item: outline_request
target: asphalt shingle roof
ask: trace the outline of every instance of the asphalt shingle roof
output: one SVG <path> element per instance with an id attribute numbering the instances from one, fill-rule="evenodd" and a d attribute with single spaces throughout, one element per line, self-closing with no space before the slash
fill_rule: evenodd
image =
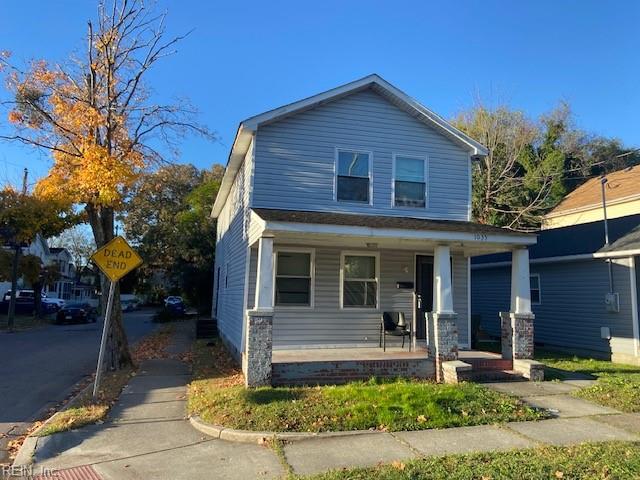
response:
<path id="1" fill-rule="evenodd" d="M 533 236 L 533 235 L 494 226 L 462 221 L 438 220 L 376 215 L 367 215 L 325 212 L 320 212 L 285 210 L 257 208 L 252 210 L 265 221 L 272 221 L 314 224 L 323 224 L 377 228 L 382 228 L 434 231 L 449 231 L 473 233 L 496 234 L 519 236 Z"/>

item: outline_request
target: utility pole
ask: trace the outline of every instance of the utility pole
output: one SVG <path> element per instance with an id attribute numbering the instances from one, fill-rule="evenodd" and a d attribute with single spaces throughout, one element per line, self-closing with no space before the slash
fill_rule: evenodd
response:
<path id="1" fill-rule="evenodd" d="M 14 254 L 12 263 L 11 278 L 11 290 L 10 301 L 8 311 L 8 317 L 7 328 L 9 332 L 13 331 L 15 323 L 15 314 L 18 273 L 19 263 L 21 251 L 21 246 L 17 239 L 17 232 L 14 232 Z M 27 191 L 28 168 L 24 168 L 22 191 L 22 195 L 26 197 Z"/>

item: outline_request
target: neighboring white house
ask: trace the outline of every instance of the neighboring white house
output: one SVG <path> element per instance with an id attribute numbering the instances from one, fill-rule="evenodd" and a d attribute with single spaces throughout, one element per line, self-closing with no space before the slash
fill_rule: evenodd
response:
<path id="1" fill-rule="evenodd" d="M 212 214 L 218 220 L 213 311 L 221 337 L 242 363 L 248 385 L 344 380 L 378 375 L 446 378 L 460 349 L 470 347 L 470 256 L 513 251 L 512 302 L 504 320 L 507 344 L 504 363 L 514 368 L 521 366 L 516 360 L 532 358 L 528 247 L 536 242 L 535 236 L 470 222 L 472 163 L 488 154 L 486 148 L 377 75 L 370 76 L 242 121 L 239 126 Z M 402 314 L 411 330 L 413 352 L 385 351 L 379 347 L 383 312 Z"/>
<path id="2" fill-rule="evenodd" d="M 55 282 L 49 285 L 44 286 L 43 291 L 48 297 L 55 298 L 60 298 L 66 300 L 77 299 L 74 295 L 75 275 L 75 266 L 69 252 L 64 248 L 59 248 L 49 247 L 47 241 L 42 236 L 38 234 L 33 242 L 27 247 L 23 248 L 23 255 L 33 255 L 40 258 L 42 265 L 56 265 L 60 273 L 60 278 Z M 11 289 L 11 282 L 0 282 L 0 295 L 4 296 L 4 294 Z M 21 277 L 18 281 L 18 288 L 31 288 Z"/>

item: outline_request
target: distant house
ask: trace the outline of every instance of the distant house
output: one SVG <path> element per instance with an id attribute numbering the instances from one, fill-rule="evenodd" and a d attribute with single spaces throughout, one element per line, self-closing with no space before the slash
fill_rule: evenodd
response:
<path id="1" fill-rule="evenodd" d="M 67 249 L 55 247 L 49 247 L 47 241 L 41 235 L 37 235 L 33 242 L 27 247 L 23 248 L 22 255 L 32 255 L 38 257 L 44 266 L 55 265 L 60 273 L 58 280 L 48 285 L 44 286 L 43 291 L 48 297 L 68 300 L 77 299 L 74 288 L 76 281 L 75 274 L 76 276 L 75 266 L 71 256 Z M 11 282 L 0 282 L 0 295 L 2 295 L 11 289 Z M 18 281 L 18 287 L 22 289 L 27 289 L 33 287 L 23 280 L 21 277 Z M 86 298 L 86 295 L 82 292 L 82 299 Z"/>
<path id="2" fill-rule="evenodd" d="M 554 209 L 545 216 L 542 228 L 547 229 L 593 222 L 603 219 L 601 178 L 592 178 L 566 196 Z M 640 165 L 611 173 L 606 175 L 605 192 L 608 218 L 617 218 L 631 215 L 640 214 Z"/>
<path id="3" fill-rule="evenodd" d="M 375 376 L 408 376 L 448 378 L 444 367 L 458 367 L 459 350 L 470 347 L 469 257 L 487 253 L 513 251 L 515 256 L 513 305 L 505 313 L 515 319 L 513 350 L 499 365 L 508 371 L 519 360 L 531 359 L 532 347 L 527 247 L 535 242 L 535 236 L 471 222 L 472 163 L 488 155 L 486 148 L 380 77 L 373 75 L 241 121 L 229 157 L 229 161 L 211 215 L 218 219 L 213 310 L 221 338 L 242 363 L 248 385 L 338 381 Z M 393 318 L 402 323 L 413 351 L 401 350 L 400 337 L 388 338 L 396 350 L 383 350 L 381 330 L 393 329 Z"/>
<path id="4" fill-rule="evenodd" d="M 584 223 L 540 231 L 536 245 L 530 247 L 530 287 L 536 344 L 606 358 L 618 362 L 640 364 L 640 347 L 638 311 L 638 302 L 640 282 L 640 214 L 609 219 L 610 246 L 604 247 L 604 221 Z M 507 253 L 473 258 L 471 271 L 472 297 L 471 306 L 472 316 L 479 317 L 481 331 L 496 338 L 500 337 L 500 319 L 497 313 L 508 308 L 509 302 L 511 258 Z"/>

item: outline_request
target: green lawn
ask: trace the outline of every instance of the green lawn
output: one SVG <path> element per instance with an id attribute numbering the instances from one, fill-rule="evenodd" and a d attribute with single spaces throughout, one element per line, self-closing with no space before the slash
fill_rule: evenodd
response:
<path id="1" fill-rule="evenodd" d="M 195 377 L 189 388 L 189 413 L 200 415 L 205 421 L 233 428 L 252 430 L 303 432 L 374 429 L 395 431 L 402 430 L 414 430 L 484 424 L 512 421 L 543 419 L 543 414 L 523 404 L 516 399 L 493 391 L 476 384 L 445 385 L 432 382 L 407 380 L 355 382 L 337 386 L 245 389 L 242 383 L 242 374 L 228 356 L 220 343 L 210 346 L 200 340 L 194 345 L 193 356 Z"/>
<path id="2" fill-rule="evenodd" d="M 336 471 L 317 476 L 304 478 L 319 480 L 502 480 L 597 480 L 607 479 L 614 480 L 630 480 L 640 478 L 640 443 L 620 442 L 585 444 L 573 447 L 543 447 L 535 449 L 467 455 L 457 455 L 424 459 L 406 462 L 394 462 L 389 465 L 363 469 Z"/>
<path id="3" fill-rule="evenodd" d="M 640 412 L 640 366 L 636 366 L 613 363 L 609 361 L 588 358 L 543 350 L 539 350 L 535 358 L 545 364 L 545 379 L 562 379 L 571 378 L 576 373 L 597 379 L 597 384 L 575 392 L 576 396 L 613 408 L 628 412 Z"/>

